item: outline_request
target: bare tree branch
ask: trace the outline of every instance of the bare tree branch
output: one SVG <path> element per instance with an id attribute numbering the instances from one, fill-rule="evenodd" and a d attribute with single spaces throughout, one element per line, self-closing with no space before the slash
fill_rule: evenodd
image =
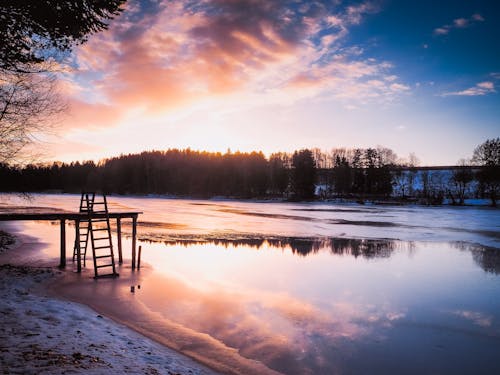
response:
<path id="1" fill-rule="evenodd" d="M 59 115 L 64 111 L 66 107 L 56 89 L 57 84 L 55 72 L 46 65 L 43 72 L 40 66 L 33 68 L 26 66 L 24 71 L 37 70 L 37 74 L 4 69 L 0 69 L 0 163 L 13 163 L 20 162 L 29 155 L 22 153 L 30 143 L 34 142 L 37 132 L 47 132 L 54 128 Z"/>

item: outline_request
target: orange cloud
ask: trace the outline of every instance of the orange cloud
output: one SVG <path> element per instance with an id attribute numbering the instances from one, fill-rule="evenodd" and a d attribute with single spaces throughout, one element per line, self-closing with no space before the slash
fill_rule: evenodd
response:
<path id="1" fill-rule="evenodd" d="M 132 2 L 121 18 L 112 23 L 108 32 L 97 35 L 77 51 L 78 70 L 72 73 L 73 82 L 82 89 L 74 89 L 75 126 L 106 126 L 115 122 L 132 110 L 143 111 L 145 115 L 162 113 L 178 109 L 207 98 L 213 99 L 226 94 L 261 96 L 261 102 L 278 101 L 285 97 L 287 103 L 304 97 L 330 93 L 340 98 L 373 97 L 383 95 L 395 95 L 397 90 L 375 88 L 364 82 L 369 79 L 384 80 L 386 67 L 383 62 L 359 59 L 360 52 L 338 53 L 340 40 L 347 34 L 349 25 L 360 23 L 363 15 L 376 10 L 369 2 L 343 9 L 326 3 L 273 2 L 262 0 L 208 0 L 197 4 L 186 1 L 151 3 Z M 307 87 L 307 92 L 300 92 L 300 87 Z M 346 96 L 346 86 L 352 94 Z M 246 105 L 258 105 L 254 101 Z"/>
<path id="2" fill-rule="evenodd" d="M 68 104 L 69 109 L 65 123 L 65 130 L 73 128 L 93 128 L 106 127 L 114 125 L 119 121 L 122 115 L 121 110 L 115 106 L 99 103 L 90 103 L 75 99 L 71 99 Z"/>

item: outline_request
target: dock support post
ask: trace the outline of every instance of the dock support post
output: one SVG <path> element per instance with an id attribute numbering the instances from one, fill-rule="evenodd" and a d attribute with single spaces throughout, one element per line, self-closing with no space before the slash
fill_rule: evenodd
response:
<path id="1" fill-rule="evenodd" d="M 77 254 L 77 272 L 80 273 L 81 273 L 82 269 L 81 268 L 81 256 L 80 237 L 80 229 L 79 224 L 80 226 L 80 222 L 79 220 L 75 220 L 75 235 L 76 239 L 75 242 Z"/>
<path id="2" fill-rule="evenodd" d="M 133 218 L 132 229 L 132 270 L 135 270 L 136 264 L 136 249 L 137 229 L 137 216 L 134 216 Z"/>
<path id="3" fill-rule="evenodd" d="M 66 242 L 65 219 L 61 219 L 60 222 L 60 263 L 59 267 L 61 268 L 65 268 L 66 264 Z"/>
<path id="4" fill-rule="evenodd" d="M 141 259 L 142 247 L 140 244 L 138 250 L 137 268 L 139 271 L 141 264 Z"/>
<path id="5" fill-rule="evenodd" d="M 121 227 L 121 218 L 118 217 L 117 220 L 117 238 L 118 248 L 119 264 L 123 264 L 122 246 Z"/>

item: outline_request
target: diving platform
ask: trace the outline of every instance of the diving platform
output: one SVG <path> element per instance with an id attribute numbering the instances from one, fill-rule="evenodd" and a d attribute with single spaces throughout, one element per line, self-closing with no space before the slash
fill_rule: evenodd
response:
<path id="1" fill-rule="evenodd" d="M 122 241 L 122 233 L 121 226 L 123 218 L 132 220 L 132 247 L 131 251 L 132 261 L 132 270 L 136 268 L 137 223 L 138 216 L 143 212 L 133 211 L 120 211 L 104 213 L 75 212 L 51 210 L 44 211 L 39 208 L 32 210 L 20 210 L 13 207 L 11 211 L 10 207 L 4 209 L 9 211 L 0 212 L 0 221 L 59 221 L 60 225 L 60 259 L 59 268 L 66 268 L 67 251 L 66 246 L 66 223 L 73 221 L 75 225 L 75 239 L 77 236 L 80 222 L 84 222 L 96 219 L 111 219 L 116 220 L 117 238 L 119 264 L 123 264 Z M 81 263 L 79 260 L 77 266 L 77 271 L 81 273 Z"/>

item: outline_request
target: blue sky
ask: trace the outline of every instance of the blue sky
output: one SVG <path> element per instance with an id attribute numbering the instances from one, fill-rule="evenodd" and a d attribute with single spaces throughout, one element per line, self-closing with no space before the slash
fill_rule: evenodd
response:
<path id="1" fill-rule="evenodd" d="M 68 96 L 72 109 L 59 136 L 48 140 L 52 150 L 51 159 L 68 160 L 98 159 L 124 153 L 173 147 L 214 151 L 261 150 L 267 154 L 316 146 L 327 151 L 337 147 L 373 147 L 379 145 L 391 148 L 403 158 L 413 151 L 424 165 L 448 165 L 470 156 L 475 146 L 487 139 L 500 136 L 500 48 L 499 5 L 494 1 L 288 1 L 241 0 L 167 1 L 132 1 L 128 2 L 124 13 L 112 22 L 108 31 L 94 36 L 74 52 L 73 69 L 62 77 L 62 86 Z"/>

